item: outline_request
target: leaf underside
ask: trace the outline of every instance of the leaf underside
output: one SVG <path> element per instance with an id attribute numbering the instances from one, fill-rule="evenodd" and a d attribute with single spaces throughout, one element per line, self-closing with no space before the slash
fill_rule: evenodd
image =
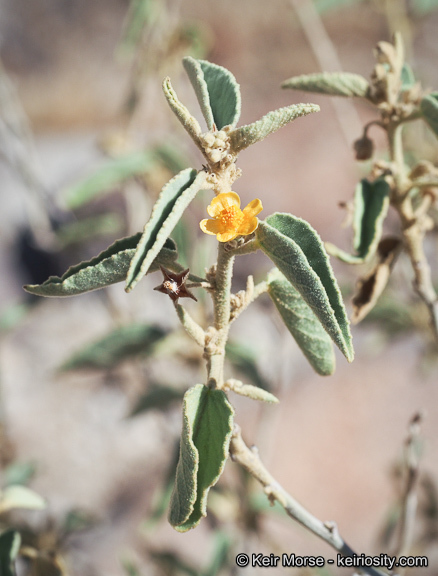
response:
<path id="1" fill-rule="evenodd" d="M 369 86 L 368 81 L 363 77 L 357 74 L 344 72 L 338 73 L 325 72 L 319 73 L 303 75 L 291 78 L 282 83 L 282 87 L 314 93 L 319 93 L 332 96 L 355 97 L 366 97 L 368 92 Z"/>
<path id="2" fill-rule="evenodd" d="M 125 280 L 131 262 L 141 237 L 141 232 L 136 235 L 118 240 L 96 257 L 69 268 L 62 277 L 52 276 L 41 285 L 28 285 L 23 287 L 26 291 L 36 295 L 50 297 L 63 297 L 72 296 L 99 289 Z M 178 256 L 175 243 L 169 238 L 166 242 L 150 267 L 149 272 L 157 271 L 160 265 L 170 268 Z"/>
<path id="3" fill-rule="evenodd" d="M 240 116 L 241 104 L 240 88 L 233 74 L 226 69 L 222 67 L 204 60 L 197 60 L 191 57 L 187 57 L 183 59 L 183 64 L 193 86 L 204 117 L 206 121 L 208 129 L 213 130 L 214 126 L 219 130 L 226 126 L 231 125 L 233 128 L 237 123 Z"/>
<path id="4" fill-rule="evenodd" d="M 234 412 L 224 392 L 220 390 L 212 390 L 199 383 L 187 391 L 184 397 L 183 414 L 183 428 L 180 447 L 180 456 L 177 468 L 174 490 L 172 494 L 169 518 L 171 525 L 181 533 L 197 526 L 202 518 L 206 515 L 207 497 L 210 489 L 218 480 L 222 472 L 228 456 L 229 444 L 233 427 L 233 418 Z"/>
<path id="5" fill-rule="evenodd" d="M 167 183 L 163 188 L 153 208 L 150 218 L 145 227 L 134 256 L 131 261 L 126 281 L 126 292 L 131 291 L 142 277 L 147 273 L 150 267 L 185 210 L 196 195 L 204 186 L 206 179 L 206 172 L 198 172 L 194 169 L 185 169 Z"/>
<path id="6" fill-rule="evenodd" d="M 352 323 L 356 324 L 363 320 L 374 307 L 378 301 L 386 286 L 389 280 L 393 266 L 402 248 L 402 241 L 396 237 L 388 237 L 381 240 L 377 248 L 378 260 L 371 271 L 365 277 L 358 280 L 355 293 L 352 299 L 353 308 Z"/>
<path id="7" fill-rule="evenodd" d="M 257 240 L 260 247 L 298 291 L 313 311 L 334 342 L 349 361 L 353 360 L 354 354 L 348 320 L 340 291 L 322 242 L 318 234 L 307 222 L 289 214 L 276 213 L 270 216 L 266 220 L 260 222 L 256 234 Z"/>
<path id="8" fill-rule="evenodd" d="M 432 130 L 437 137 L 438 135 L 438 91 L 430 94 L 423 97 L 420 104 L 420 108 L 424 119 L 428 125 Z"/>
<path id="9" fill-rule="evenodd" d="M 351 255 L 328 243 L 326 246 L 330 254 L 345 262 L 352 264 L 359 264 L 368 261 L 374 254 L 382 234 L 382 226 L 388 210 L 389 204 L 390 187 L 384 179 L 379 179 L 373 182 L 363 179 L 356 187 L 354 202 L 354 213 L 353 220 L 354 238 L 353 245 L 356 255 Z"/>
<path id="10" fill-rule="evenodd" d="M 268 293 L 281 316 L 285 325 L 316 372 L 321 375 L 331 375 L 335 369 L 335 358 L 331 339 L 311 309 L 299 293 L 277 268 L 268 275 Z"/>

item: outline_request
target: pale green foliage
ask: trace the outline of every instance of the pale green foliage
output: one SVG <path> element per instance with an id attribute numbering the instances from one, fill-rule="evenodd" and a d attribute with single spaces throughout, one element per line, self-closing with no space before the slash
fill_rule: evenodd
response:
<path id="1" fill-rule="evenodd" d="M 233 379 L 226 382 L 225 387 L 240 395 L 256 400 L 262 401 L 270 403 L 277 403 L 279 402 L 278 398 L 269 392 L 261 388 L 249 384 L 245 384 L 238 380 Z"/>
<path id="2" fill-rule="evenodd" d="M 322 242 L 316 231 L 305 221 L 289 214 L 276 213 L 268 217 L 265 221 L 260 223 L 256 233 L 257 241 L 261 248 L 297 290 L 313 311 L 332 339 L 349 361 L 353 360 L 354 355 L 348 319 L 339 289 Z"/>
<path id="3" fill-rule="evenodd" d="M 40 296 L 53 297 L 73 296 L 108 286 L 125 280 L 131 261 L 134 255 L 142 233 L 137 234 L 117 241 L 92 260 L 83 262 L 68 269 L 62 277 L 53 276 L 40 285 L 28 285 L 24 287 L 26 291 Z M 178 257 L 175 244 L 169 239 L 164 245 L 148 271 L 158 270 L 160 265 L 171 266 Z"/>
<path id="4" fill-rule="evenodd" d="M 12 530 L 9 530 L 0 534 L 0 572 L 1 576 L 15 576 L 14 561 L 18 554 L 21 542 L 21 538 L 19 533 Z"/>
<path id="5" fill-rule="evenodd" d="M 351 73 L 324 72 L 322 73 L 308 74 L 290 78 L 282 83 L 282 87 L 309 92 L 325 94 L 325 95 L 351 97 L 366 97 L 369 87 L 368 81 L 363 77 L 357 74 Z"/>
<path id="6" fill-rule="evenodd" d="M 186 391 L 183 407 L 183 427 L 180 450 L 180 456 L 177 468 L 175 487 L 172 496 L 169 517 L 170 523 L 179 531 L 184 532 L 195 527 L 206 514 L 207 495 L 211 487 L 216 483 L 222 472 L 228 455 L 228 449 L 232 431 L 234 410 L 229 403 L 224 392 L 220 390 L 211 390 L 200 383 Z"/>
<path id="7" fill-rule="evenodd" d="M 300 294 L 278 269 L 274 269 L 268 276 L 269 294 L 281 316 L 285 325 L 316 372 L 321 375 L 331 375 L 335 369 L 335 358 L 331 339 L 311 309 Z"/>
<path id="8" fill-rule="evenodd" d="M 438 92 L 434 92 L 430 94 L 425 96 L 422 98 L 420 106 L 423 117 L 426 122 L 433 131 L 437 137 L 438 135 Z"/>
<path id="9" fill-rule="evenodd" d="M 269 135 L 294 120 L 298 118 L 320 110 L 319 106 L 312 104 L 296 104 L 270 112 L 259 120 L 249 125 L 238 128 L 230 133 L 231 145 L 231 150 L 236 153 L 262 140 Z"/>
<path id="10" fill-rule="evenodd" d="M 369 260 L 374 254 L 382 234 L 382 230 L 383 222 L 386 217 L 389 205 L 389 199 L 390 189 L 388 183 L 382 179 L 378 179 L 373 182 L 363 179 L 358 184 L 355 190 L 353 224 L 354 234 L 353 247 L 356 252 L 356 255 L 351 255 L 338 248 L 331 244 L 327 243 L 326 247 L 329 253 L 334 256 L 345 262 L 353 264 L 359 264 Z"/>
<path id="11" fill-rule="evenodd" d="M 146 225 L 129 268 L 126 280 L 126 290 L 131 291 L 137 283 L 147 272 L 189 204 L 200 190 L 206 186 L 206 174 L 192 169 L 185 169 L 166 184 L 162 190 L 155 204 L 150 218 Z"/>
<path id="12" fill-rule="evenodd" d="M 117 328 L 107 335 L 93 343 L 88 344 L 77 352 L 62 365 L 61 369 L 65 371 L 76 369 L 108 369 L 116 366 L 124 360 L 140 355 L 147 356 L 153 353 L 155 344 L 162 340 L 168 334 L 165 330 L 158 326 L 135 323 Z"/>
<path id="13" fill-rule="evenodd" d="M 169 105 L 172 110 L 178 119 L 196 143 L 199 145 L 199 137 L 201 133 L 201 128 L 197 120 L 193 117 L 185 106 L 179 100 L 172 86 L 169 78 L 165 78 L 163 82 L 163 91 Z"/>
<path id="14" fill-rule="evenodd" d="M 107 161 L 104 165 L 89 176 L 67 190 L 65 194 L 66 202 L 69 207 L 74 209 L 112 189 L 117 185 L 122 184 L 125 180 L 145 173 L 151 170 L 156 162 L 156 158 L 152 151 L 147 150 L 132 153 L 118 158 Z"/>
<path id="15" fill-rule="evenodd" d="M 41 510 L 46 507 L 46 503 L 44 499 L 32 490 L 24 486 L 18 485 L 10 485 L 2 491 L 0 491 L 0 514 L 17 508 L 35 510 Z"/>
<path id="16" fill-rule="evenodd" d="M 238 122 L 240 115 L 241 103 L 240 88 L 233 75 L 229 71 L 222 67 L 203 60 L 197 60 L 190 57 L 183 58 L 183 64 L 188 74 L 195 91 L 196 95 L 209 130 L 213 130 L 214 127 L 219 130 L 226 126 L 234 127 Z"/>

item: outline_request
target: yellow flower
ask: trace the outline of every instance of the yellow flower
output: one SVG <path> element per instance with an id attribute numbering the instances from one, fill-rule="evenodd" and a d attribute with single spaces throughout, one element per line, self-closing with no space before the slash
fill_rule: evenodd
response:
<path id="1" fill-rule="evenodd" d="M 232 240 L 241 235 L 248 235 L 255 231 L 258 225 L 258 220 L 256 215 L 260 213 L 263 208 L 260 200 L 256 199 L 249 203 L 242 211 L 240 208 L 240 197 L 234 192 L 222 193 L 215 197 L 207 208 L 207 212 L 214 219 L 205 219 L 200 222 L 201 229 L 207 234 L 216 235 L 219 242 L 227 242 Z"/>

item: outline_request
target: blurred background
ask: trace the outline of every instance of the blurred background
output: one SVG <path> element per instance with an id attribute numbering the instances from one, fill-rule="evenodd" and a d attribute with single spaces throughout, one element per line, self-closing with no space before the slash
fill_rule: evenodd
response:
<path id="1" fill-rule="evenodd" d="M 244 174 L 234 185 L 244 204 L 257 197 L 263 201 L 263 217 L 275 211 L 290 212 L 309 221 L 324 239 L 349 250 L 353 232 L 343 226 L 347 212 L 338 205 L 351 199 L 356 183 L 370 168 L 354 162 L 352 144 L 374 112 L 364 104 L 279 89 L 281 82 L 292 76 L 324 70 L 356 72 L 368 78 L 374 65 L 373 47 L 399 29 L 405 39 L 407 58 L 425 88 L 437 88 L 437 0 L 220 0 L 93 0 L 3 0 L 0 6 L 0 269 L 1 487 L 12 481 L 26 483 L 47 499 L 47 510 L 0 517 L 2 524 L 19 526 L 32 553 L 19 566 L 20 574 L 91 576 L 166 574 L 238 574 L 233 559 L 238 552 L 316 554 L 335 557 L 329 548 L 267 504 L 261 491 L 231 462 L 212 495 L 209 515 L 195 531 L 179 535 L 166 523 L 166 507 L 181 427 L 180 398 L 185 389 L 205 378 L 201 355 L 179 329 L 170 300 L 151 289 L 162 281 L 158 272 L 149 276 L 128 296 L 120 283 L 105 290 L 67 299 L 30 298 L 21 285 L 37 283 L 97 254 L 116 239 L 141 230 L 162 184 L 187 165 L 201 169 L 202 160 L 169 109 L 161 91 L 161 80 L 169 74 L 181 100 L 200 119 L 197 101 L 180 62 L 185 55 L 205 58 L 229 69 L 241 84 L 243 125 L 277 108 L 302 101 L 320 104 L 321 112 L 297 121 L 241 154 L 238 163 Z M 400 500 L 403 448 L 410 419 L 419 411 L 423 416 L 418 509 L 413 552 L 429 555 L 430 574 L 438 573 L 438 401 L 436 352 L 427 333 L 425 312 L 412 294 L 409 264 L 400 258 L 383 302 L 366 322 L 352 328 L 357 358 L 350 366 L 339 354 L 336 374 L 323 378 L 314 374 L 267 299 L 261 298 L 233 325 L 229 369 L 275 393 L 282 400 L 277 406 L 261 406 L 246 398 L 232 397 L 245 440 L 258 446 L 261 457 L 277 480 L 319 519 L 336 521 L 341 533 L 353 548 L 371 555 L 391 551 Z M 183 264 L 199 275 L 215 260 L 216 239 L 200 237 L 199 224 L 210 196 L 202 194 L 176 231 Z M 437 141 L 422 125 L 408 131 L 408 148 L 437 163 Z M 271 265 L 264 257 L 251 255 L 238 260 L 234 289 L 243 289 L 248 272 L 261 279 Z M 348 304 L 358 270 L 332 262 Z M 207 322 L 211 310 L 202 295 L 200 305 L 186 304 L 200 322 Z M 431 233 L 428 246 L 436 274 L 437 236 Z M 384 154 L 384 143 L 376 129 L 372 134 Z"/>

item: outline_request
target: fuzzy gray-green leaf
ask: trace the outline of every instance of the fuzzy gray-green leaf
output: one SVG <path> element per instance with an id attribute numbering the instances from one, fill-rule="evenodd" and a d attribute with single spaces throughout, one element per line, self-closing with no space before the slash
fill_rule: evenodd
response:
<path id="1" fill-rule="evenodd" d="M 125 360 L 139 355 L 148 356 L 153 352 L 156 343 L 162 340 L 168 334 L 165 330 L 158 326 L 134 323 L 117 328 L 97 341 L 88 344 L 70 357 L 61 367 L 63 371 L 83 369 L 108 369 L 113 368 Z"/>
<path id="2" fill-rule="evenodd" d="M 16 574 L 14 566 L 14 561 L 18 554 L 21 542 L 21 538 L 19 532 L 11 530 L 0 533 L 0 572 L 1 576 L 15 576 Z"/>
<path id="3" fill-rule="evenodd" d="M 390 188 L 387 182 L 383 179 L 378 179 L 373 182 L 363 179 L 356 187 L 354 202 L 354 213 L 353 222 L 354 236 L 353 247 L 356 252 L 356 255 L 351 255 L 336 247 L 331 244 L 325 244 L 329 253 L 343 261 L 352 264 L 359 264 L 368 261 L 374 254 L 381 237 L 383 222 L 388 212 Z"/>
<path id="4" fill-rule="evenodd" d="M 233 427 L 233 418 L 234 412 L 223 391 L 210 389 L 202 385 L 198 384 L 187 391 L 184 397 L 183 414 L 183 428 L 180 447 L 180 456 L 177 468 L 174 490 L 172 494 L 169 521 L 176 530 L 183 532 L 195 527 L 206 514 L 207 498 L 209 490 L 218 480 L 222 472 L 228 456 L 229 444 Z"/>
<path id="5" fill-rule="evenodd" d="M 237 123 L 240 116 L 241 104 L 240 88 L 233 74 L 226 69 L 222 67 L 204 60 L 197 60 L 191 57 L 187 57 L 183 59 L 183 64 L 195 90 L 198 101 L 209 130 L 212 130 L 214 126 L 219 130 L 228 125 L 234 127 Z"/>
<path id="6" fill-rule="evenodd" d="M 431 129 L 432 129 L 436 136 L 438 136 L 438 92 L 434 92 L 430 94 L 423 97 L 420 104 L 420 108 L 424 119 Z"/>
<path id="7" fill-rule="evenodd" d="M 189 204 L 200 190 L 204 187 L 206 179 L 206 172 L 198 172 L 190 168 L 182 171 L 164 186 L 154 206 L 149 220 L 146 225 L 135 254 L 130 265 L 126 281 L 126 291 L 131 291 L 137 283 L 147 272 Z"/>
<path id="8" fill-rule="evenodd" d="M 289 88 L 291 89 L 334 96 L 354 97 L 366 97 L 369 87 L 368 81 L 360 75 L 352 73 L 324 72 L 322 73 L 308 74 L 290 78 L 282 83 L 282 88 Z"/>
<path id="9" fill-rule="evenodd" d="M 349 361 L 353 360 L 354 354 L 348 320 L 340 291 L 332 270 L 322 242 L 316 231 L 306 222 L 290 214 L 277 213 L 270 216 L 265 220 L 260 222 L 256 232 L 257 242 L 261 248 L 299 292 L 315 314 L 332 339 Z"/>
<path id="10" fill-rule="evenodd" d="M 178 119 L 197 145 L 202 149 L 199 139 L 201 132 L 201 128 L 197 120 L 193 117 L 185 106 L 179 100 L 171 84 L 169 77 L 166 77 L 163 82 L 163 91 L 170 107 Z"/>
<path id="11" fill-rule="evenodd" d="M 277 268 L 268 274 L 268 292 L 282 318 L 285 325 L 316 372 L 321 375 L 331 375 L 335 369 L 335 358 L 331 339 L 311 309 L 299 293 Z"/>
<path id="12" fill-rule="evenodd" d="M 141 232 L 133 236 L 118 240 L 92 260 L 83 262 L 68 269 L 62 277 L 52 276 L 41 285 L 28 285 L 23 287 L 26 291 L 36 295 L 50 297 L 63 297 L 76 295 L 105 287 L 125 280 L 132 259 L 135 253 L 141 237 Z M 169 238 L 155 259 L 149 270 L 151 272 L 159 269 L 159 265 L 171 268 L 178 256 L 175 243 Z"/>
<path id="13" fill-rule="evenodd" d="M 312 104 L 296 104 L 275 110 L 270 112 L 259 120 L 251 124 L 240 127 L 230 133 L 231 145 L 232 152 L 237 153 L 251 145 L 262 140 L 270 134 L 276 131 L 290 122 L 298 118 L 320 110 L 319 106 Z"/>

